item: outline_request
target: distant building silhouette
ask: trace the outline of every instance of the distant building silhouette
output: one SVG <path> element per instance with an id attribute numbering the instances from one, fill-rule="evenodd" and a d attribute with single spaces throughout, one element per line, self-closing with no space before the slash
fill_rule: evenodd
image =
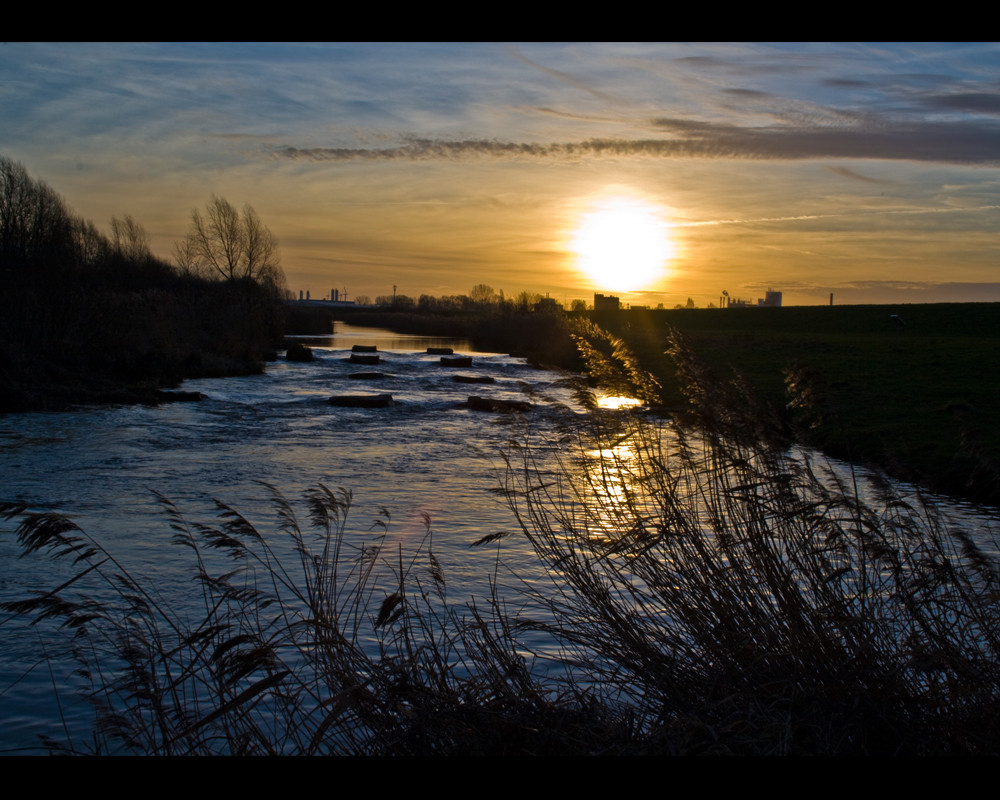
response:
<path id="1" fill-rule="evenodd" d="M 722 307 L 727 308 L 777 307 L 782 307 L 782 292 L 773 290 L 769 288 L 765 294 L 765 298 L 758 298 L 755 305 L 751 300 L 730 297 L 726 291 L 720 299 Z"/>
<path id="2" fill-rule="evenodd" d="M 620 309 L 620 298 L 616 296 L 606 296 L 599 293 L 594 293 L 594 311 L 616 311 Z"/>

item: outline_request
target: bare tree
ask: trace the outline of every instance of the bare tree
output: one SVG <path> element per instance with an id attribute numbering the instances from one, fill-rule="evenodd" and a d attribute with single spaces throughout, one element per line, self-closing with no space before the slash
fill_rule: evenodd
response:
<path id="1" fill-rule="evenodd" d="M 100 232 L 92 222 L 76 217 L 73 221 L 73 229 L 74 249 L 77 255 L 78 262 L 82 265 L 95 265 L 103 263 L 111 247 L 109 240 Z"/>
<path id="2" fill-rule="evenodd" d="M 276 265 L 278 260 L 276 239 L 270 231 L 261 221 L 255 210 L 251 206 L 245 205 L 242 220 L 242 231 L 246 274 L 251 277 L 263 277 Z"/>
<path id="3" fill-rule="evenodd" d="M 495 302 L 497 298 L 496 292 L 491 286 L 484 284 L 477 284 L 471 289 L 470 296 L 473 302 L 479 304 L 485 304 Z"/>
<path id="4" fill-rule="evenodd" d="M 541 294 L 535 292 L 521 291 L 516 297 L 514 302 L 516 309 L 523 312 L 529 310 L 539 303 L 542 298 Z"/>
<path id="5" fill-rule="evenodd" d="M 276 239 L 249 204 L 245 205 L 242 214 L 225 198 L 213 196 L 203 213 L 196 209 L 192 211 L 191 226 L 187 239 L 176 246 L 175 259 L 182 270 L 189 270 L 230 281 L 250 279 L 256 282 L 277 285 L 283 283 Z"/>
<path id="6" fill-rule="evenodd" d="M 190 239 L 185 239 L 175 244 L 174 259 L 179 271 L 184 275 L 190 275 L 195 274 L 198 270 L 198 259 L 195 248 Z"/>
<path id="7" fill-rule="evenodd" d="M 129 261 L 136 263 L 142 262 L 151 258 L 151 253 L 145 229 L 130 215 L 126 214 L 122 220 L 114 216 L 111 220 L 112 242 L 115 252 Z"/>
<path id="8" fill-rule="evenodd" d="M 53 266 L 72 259 L 72 218 L 62 198 L 45 183 L 31 178 L 22 164 L 0 155 L 0 272 L 15 271 L 30 264 L 34 266 Z"/>

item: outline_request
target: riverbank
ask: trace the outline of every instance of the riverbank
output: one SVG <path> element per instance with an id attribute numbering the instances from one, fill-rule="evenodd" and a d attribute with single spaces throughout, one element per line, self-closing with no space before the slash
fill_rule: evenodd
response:
<path id="1" fill-rule="evenodd" d="M 111 236 L 105 236 L 90 222 L 76 216 L 57 193 L 15 161 L 0 155 L 0 298 L 0 413 L 59 409 L 86 404 L 157 402 L 157 390 L 173 387 L 185 378 L 258 372 L 281 332 L 283 281 L 272 236 L 248 205 L 240 216 L 223 198 L 213 198 L 209 216 L 232 212 L 237 219 L 228 232 L 225 261 L 215 261 L 215 234 L 194 237 L 178 248 L 176 266 L 152 254 L 144 227 L 129 215 L 111 220 Z M 255 231 L 251 246 L 247 225 Z M 196 211 L 191 223 L 198 228 Z"/>
<path id="2" fill-rule="evenodd" d="M 46 335 L 37 334 L 27 322 L 17 331 L 12 326 L 0 338 L 0 413 L 61 410 L 81 405 L 160 403 L 160 390 L 175 388 L 184 379 L 261 373 L 281 336 L 281 307 L 273 303 L 266 290 L 253 284 L 228 284 L 167 275 L 160 285 L 132 288 L 110 287 L 97 281 L 79 283 L 73 303 L 64 306 L 59 327 L 48 326 Z M 31 296 L 32 305 L 41 308 L 51 301 Z"/>
<path id="3" fill-rule="evenodd" d="M 855 306 L 645 311 L 593 316 L 596 323 L 621 336 L 637 354 L 641 363 L 661 380 L 667 404 L 686 404 L 685 387 L 664 345 L 669 329 L 679 330 L 700 359 L 725 381 L 743 382 L 797 440 L 838 458 L 881 468 L 893 476 L 978 502 L 1000 505 L 1000 340 L 1000 304 L 928 304 Z"/>

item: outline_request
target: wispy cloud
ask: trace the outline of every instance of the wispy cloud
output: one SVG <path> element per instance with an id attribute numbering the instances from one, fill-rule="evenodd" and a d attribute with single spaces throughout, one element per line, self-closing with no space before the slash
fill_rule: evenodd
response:
<path id="1" fill-rule="evenodd" d="M 607 93 L 596 89 L 585 82 L 565 72 L 548 67 L 533 60 L 524 55 L 519 49 L 509 46 L 506 50 L 519 60 L 571 87 L 582 90 L 603 101 L 613 103 L 618 103 L 619 99 Z"/>
<path id="2" fill-rule="evenodd" d="M 979 206 L 965 206 L 922 208 L 888 209 L 877 209 L 866 208 L 836 213 L 769 216 L 692 221 L 674 223 L 673 227 L 682 228 L 693 228 L 707 226 L 730 225 L 743 225 L 835 219 L 841 218 L 883 216 L 900 216 L 967 213 L 977 211 L 993 211 L 1000 210 L 1000 205 L 981 205 Z"/>
<path id="3" fill-rule="evenodd" d="M 888 184 L 892 181 L 874 178 L 859 173 L 854 170 L 841 166 L 827 165 L 827 169 L 838 176 L 858 181 L 875 184 Z"/>
<path id="4" fill-rule="evenodd" d="M 275 151 L 282 158 L 311 161 L 414 160 L 481 158 L 550 158 L 617 157 L 794 160 L 828 158 L 900 160 L 941 163 L 995 165 L 1000 163 L 1000 124 L 985 120 L 915 124 L 904 123 L 845 127 L 801 127 L 783 126 L 755 128 L 686 119 L 660 118 L 653 124 L 671 137 L 660 139 L 595 138 L 576 141 L 551 143 L 506 141 L 497 139 L 439 139 L 404 137 L 398 146 L 379 148 L 320 147 L 304 148 L 288 146 Z"/>
<path id="5" fill-rule="evenodd" d="M 938 108 L 978 114 L 1000 115 L 1000 93 L 972 92 L 961 92 L 952 94 L 941 94 L 929 96 L 925 100 L 927 105 Z"/>

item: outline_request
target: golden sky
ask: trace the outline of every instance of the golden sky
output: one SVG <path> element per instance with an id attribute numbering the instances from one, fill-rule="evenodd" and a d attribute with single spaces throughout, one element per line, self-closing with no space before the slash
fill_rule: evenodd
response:
<path id="1" fill-rule="evenodd" d="M 323 296 L 334 286 L 355 295 L 467 293 L 478 282 L 512 293 L 538 291 L 565 302 L 610 291 L 635 304 L 716 303 L 722 293 L 755 300 L 769 287 L 784 291 L 785 304 L 840 302 L 1000 301 L 1000 46 L 989 44 L 465 44 L 4 44 L 0 46 L 0 150 L 63 194 L 72 209 L 106 230 L 111 217 L 131 214 L 146 227 L 156 253 L 169 258 L 192 212 L 215 194 L 253 206 L 278 239 L 289 288 Z M 629 270 L 644 258 L 655 264 L 644 285 L 623 289 Z M 606 253 L 603 272 L 585 273 L 582 261 L 595 251 Z"/>

